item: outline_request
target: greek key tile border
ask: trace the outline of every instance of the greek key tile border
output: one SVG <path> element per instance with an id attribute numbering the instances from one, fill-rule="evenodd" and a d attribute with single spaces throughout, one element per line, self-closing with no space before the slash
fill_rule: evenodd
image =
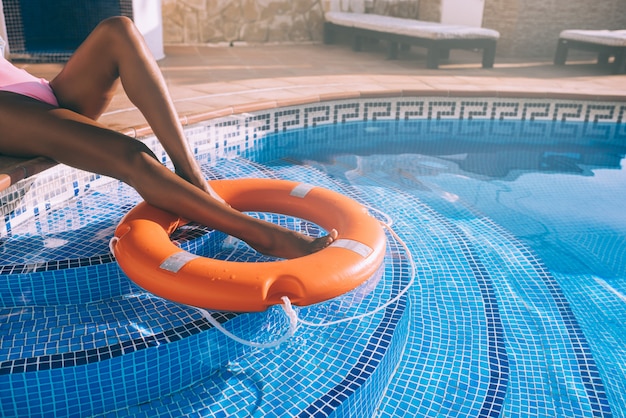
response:
<path id="1" fill-rule="evenodd" d="M 219 156 L 233 155 L 241 151 L 257 145 L 258 139 L 268 134 L 282 132 L 294 129 L 352 122 L 384 120 L 487 120 L 580 122 L 593 124 L 614 123 L 619 125 L 621 130 L 626 131 L 626 102 L 601 102 L 542 99 L 462 98 L 422 97 L 363 99 L 340 100 L 265 110 L 253 113 L 245 113 L 203 122 L 187 129 L 187 137 L 196 153 Z"/>

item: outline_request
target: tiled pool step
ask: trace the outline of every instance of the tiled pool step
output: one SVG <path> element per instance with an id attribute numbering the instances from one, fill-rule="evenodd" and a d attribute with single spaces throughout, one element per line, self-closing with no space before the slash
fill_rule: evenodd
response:
<path id="1" fill-rule="evenodd" d="M 152 341 L 155 346 L 168 341 L 166 337 L 179 327 L 201 320 L 202 316 L 193 308 L 175 304 L 143 292 L 139 292 L 98 302 L 79 305 L 33 306 L 0 309 L 0 316 L 12 319 L 0 325 L 0 335 L 3 339 L 0 351 L 0 372 L 16 373 L 23 370 L 16 368 L 22 363 L 16 361 L 23 359 L 38 358 L 39 367 L 26 368 L 22 371 L 40 370 L 44 368 L 43 363 L 49 363 L 49 368 L 60 368 L 64 366 L 63 359 L 76 357 L 76 353 L 84 353 L 79 356 L 85 358 L 84 365 L 105 357 L 104 352 L 111 353 L 115 350 L 100 350 L 98 355 L 93 351 L 105 347 L 117 346 L 137 348 L 140 340 Z M 12 370 L 8 368 L 9 364 L 15 365 Z M 73 356 L 65 355 L 74 352 Z"/>
<path id="2" fill-rule="evenodd" d="M 194 384 L 179 391 L 142 404 L 133 405 L 97 416 L 108 417 L 167 417 L 188 414 L 195 416 L 279 416 L 300 417 L 325 416 L 332 417 L 353 416 L 355 411 L 368 411 L 370 417 L 374 414 L 385 393 L 381 388 L 386 386 L 400 363 L 406 341 L 404 337 L 411 325 L 404 297 L 399 303 L 392 306 L 369 338 L 369 342 L 363 351 L 358 347 L 343 349 L 343 367 L 333 363 L 334 359 L 328 353 L 336 354 L 336 340 L 330 334 L 351 334 L 333 327 L 330 332 L 320 332 L 309 329 L 302 330 L 301 343 L 290 344 L 279 351 L 263 350 L 226 363 Z M 304 369 L 293 367 L 294 363 L 302 364 L 304 358 L 309 365 Z M 335 368 L 340 369 L 334 376 L 320 377 Z M 285 398 L 285 391 L 294 393 L 295 397 Z M 320 346 L 319 340 L 327 342 L 327 347 Z"/>
<path id="3" fill-rule="evenodd" d="M 58 259 L 58 254 L 50 253 L 46 255 L 52 259 L 36 261 L 40 253 L 45 253 L 44 247 L 47 242 L 56 238 L 31 235 L 26 238 L 29 246 L 24 243 L 18 244 L 24 247 L 27 254 L 34 257 L 21 263 L 0 265 L 0 275 L 3 279 L 0 283 L 0 307 L 37 306 L 63 305 L 80 303 L 84 304 L 122 296 L 137 290 L 121 270 L 110 253 L 107 241 L 99 242 L 92 250 L 96 255 Z M 225 236 L 218 232 L 211 233 L 205 228 L 190 225 L 177 231 L 175 240 L 183 249 L 203 255 L 213 250 Z M 91 226 L 81 231 L 74 231 L 69 238 L 72 246 L 80 247 L 92 238 L 96 230 Z M 11 247 L 13 243 L 9 239 L 4 246 Z"/>

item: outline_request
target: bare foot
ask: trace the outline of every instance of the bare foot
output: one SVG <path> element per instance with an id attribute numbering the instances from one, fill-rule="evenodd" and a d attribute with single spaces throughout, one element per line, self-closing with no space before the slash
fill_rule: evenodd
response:
<path id="1" fill-rule="evenodd" d="M 272 232 L 274 236 L 270 245 L 255 244 L 248 242 L 255 250 L 263 254 L 281 258 L 290 259 L 299 257 L 314 253 L 327 247 L 336 240 L 338 233 L 335 229 L 331 230 L 327 235 L 318 238 L 314 238 L 288 229 L 278 228 Z"/>

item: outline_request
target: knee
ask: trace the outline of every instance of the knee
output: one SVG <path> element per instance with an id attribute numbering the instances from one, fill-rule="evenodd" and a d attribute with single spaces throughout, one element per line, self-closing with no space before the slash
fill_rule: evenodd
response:
<path id="1" fill-rule="evenodd" d="M 114 16 L 105 19 L 99 23 L 94 31 L 102 32 L 108 37 L 113 40 L 121 38 L 125 40 L 136 37 L 138 35 L 138 31 L 133 21 L 129 18 L 125 16 Z"/>
<path id="2" fill-rule="evenodd" d="M 128 145 L 120 157 L 123 161 L 123 167 L 120 171 L 121 180 L 136 187 L 137 179 L 142 178 L 145 174 L 150 173 L 154 170 L 156 166 L 162 166 L 155 154 L 142 142 L 138 140 L 134 140 L 128 144 Z"/>
<path id="3" fill-rule="evenodd" d="M 126 32 L 130 30 L 133 30 L 135 26 L 133 21 L 129 18 L 125 16 L 113 16 L 103 20 L 98 24 L 98 28 L 102 28 L 113 33 Z"/>

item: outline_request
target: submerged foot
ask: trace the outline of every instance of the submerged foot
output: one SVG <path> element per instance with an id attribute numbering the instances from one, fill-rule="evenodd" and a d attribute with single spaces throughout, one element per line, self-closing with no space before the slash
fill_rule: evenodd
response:
<path id="1" fill-rule="evenodd" d="M 248 242 L 255 250 L 263 254 L 286 259 L 296 258 L 317 252 L 327 247 L 336 240 L 338 233 L 335 229 L 331 230 L 327 235 L 318 238 L 314 238 L 297 232 L 285 229 L 281 229 L 276 231 L 275 237 L 271 241 L 270 245 L 254 245 Z"/>

